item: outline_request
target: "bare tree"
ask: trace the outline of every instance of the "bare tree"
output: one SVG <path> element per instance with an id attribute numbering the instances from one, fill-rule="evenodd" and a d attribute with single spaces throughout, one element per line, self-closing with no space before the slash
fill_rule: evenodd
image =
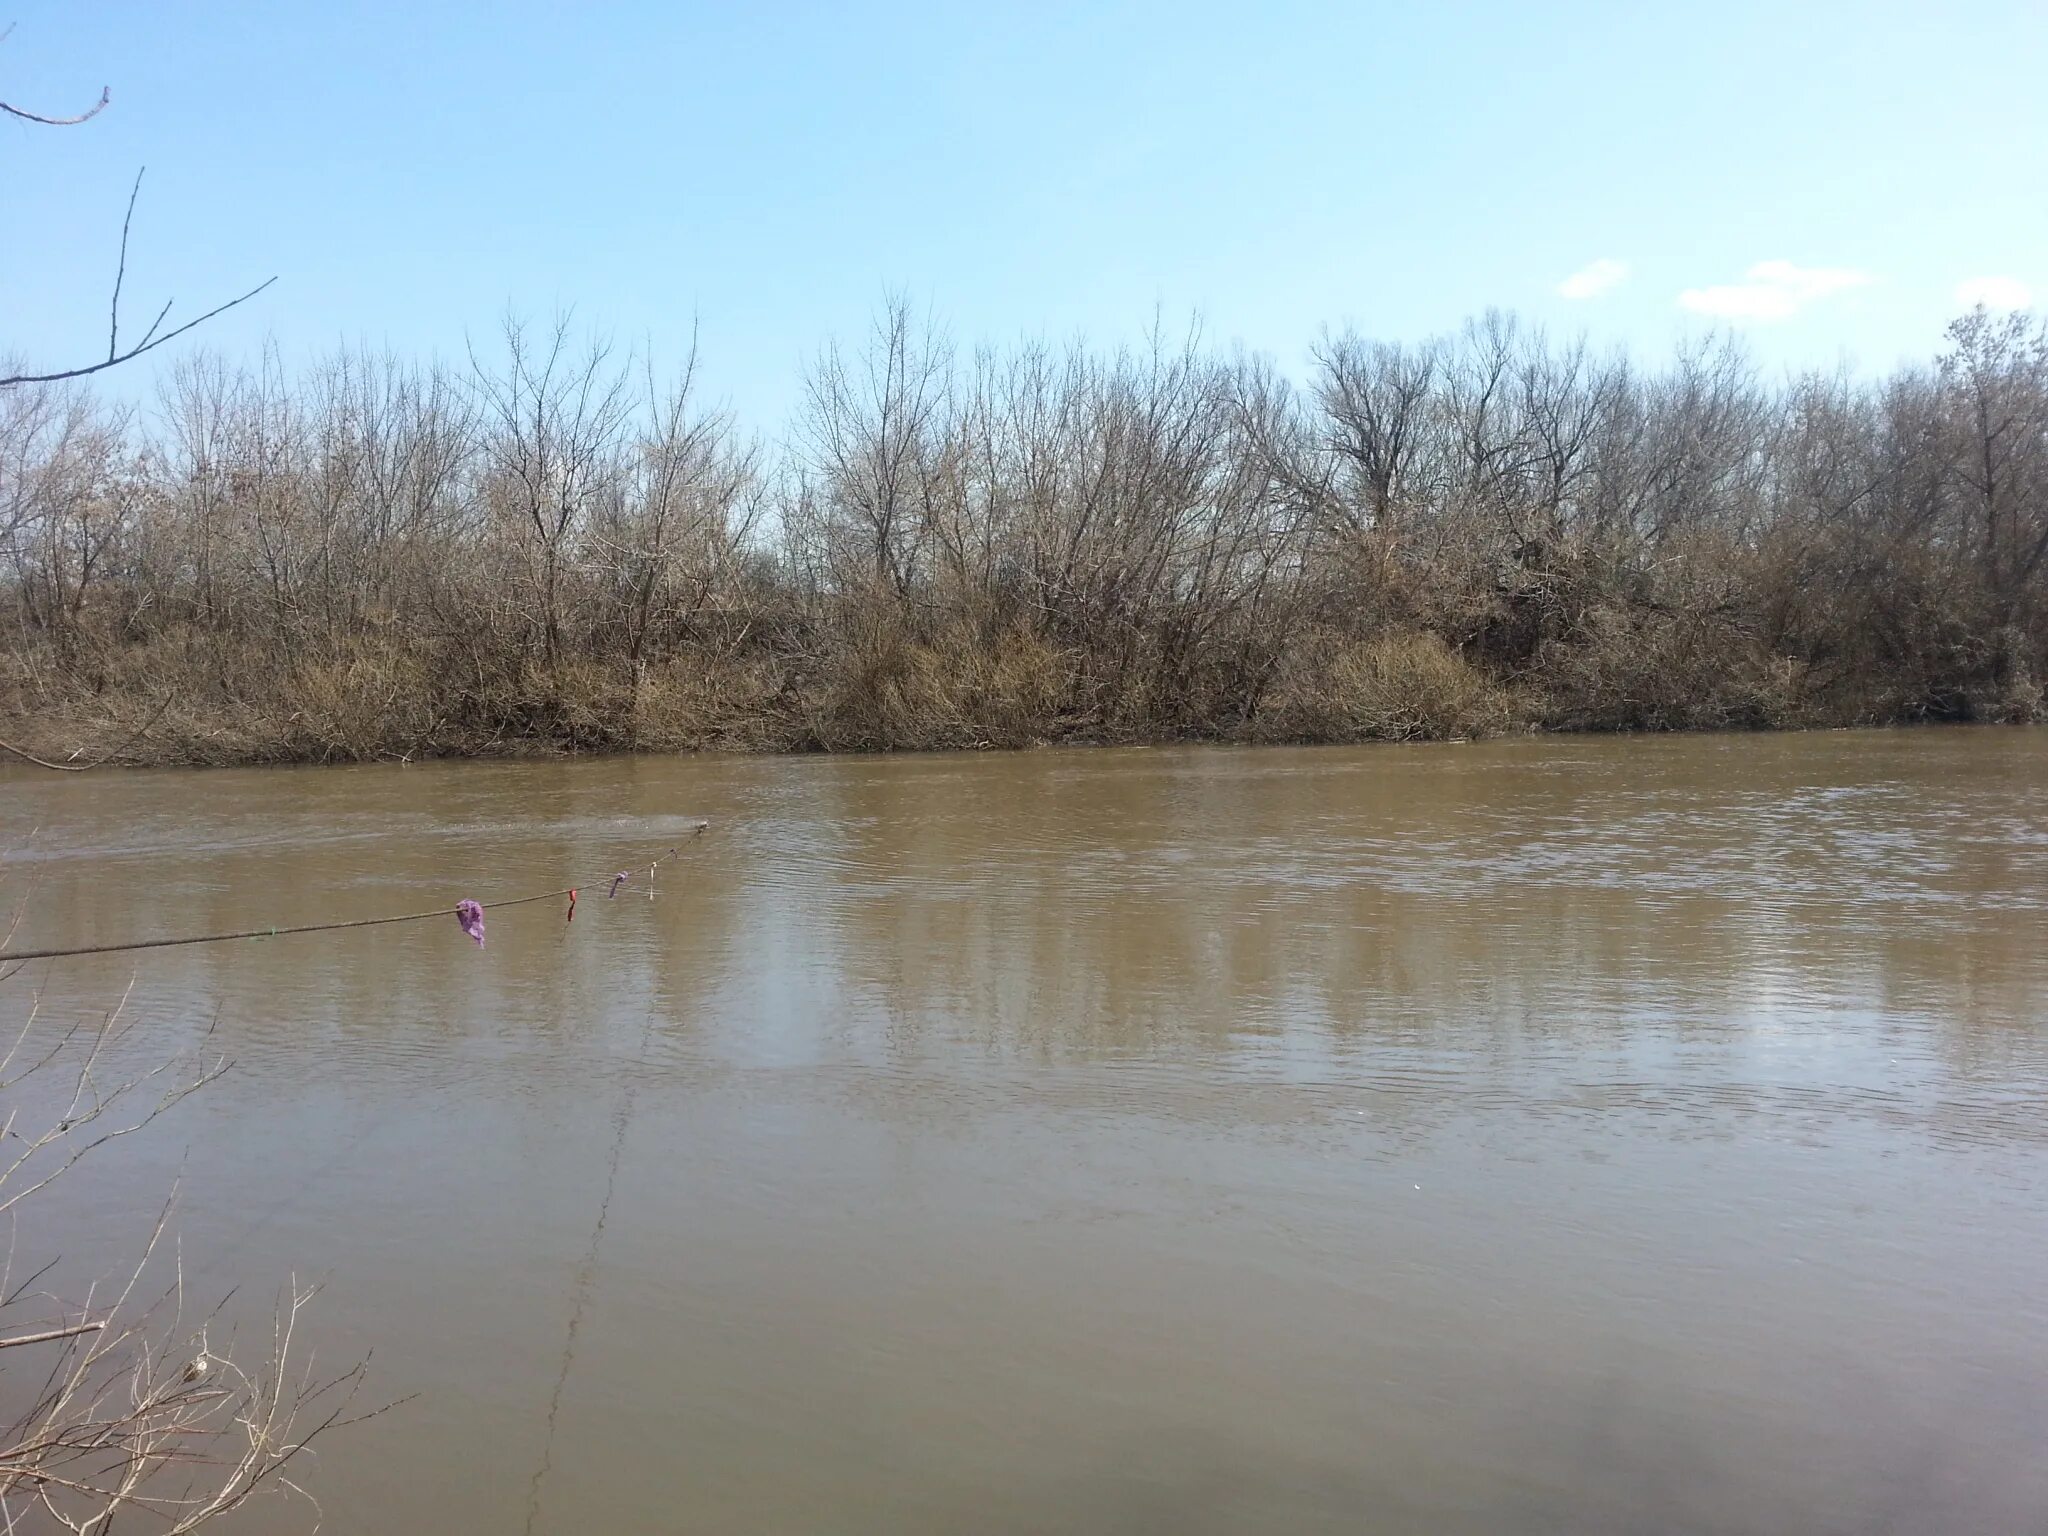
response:
<path id="1" fill-rule="evenodd" d="M 472 374 L 484 421 L 482 448 L 494 495 L 529 535 L 542 655 L 551 667 L 560 659 L 562 645 L 562 591 L 564 566 L 587 519 L 618 486 L 623 436 L 633 408 L 627 361 L 614 359 L 611 344 L 592 338 L 579 349 L 573 341 L 570 316 L 562 314 L 537 339 L 518 317 L 508 316 L 501 331 L 506 355 L 500 369 L 488 368 L 471 348 Z"/>
<path id="2" fill-rule="evenodd" d="M 657 639 L 691 620 L 733 573 L 761 512 L 757 449 L 737 441 L 729 414 L 700 408 L 696 398 L 698 355 L 694 339 L 680 373 L 666 385 L 658 380 L 651 360 L 645 362 L 640 427 L 610 496 L 602 502 L 589 536 L 614 586 L 630 662 L 640 669 Z"/>
<path id="3" fill-rule="evenodd" d="M 2034 579 L 2048 553 L 2048 383 L 2048 325 L 2018 312 L 1995 318 L 1982 305 L 1949 327 L 1950 349 L 1939 362 L 1954 475 L 1974 526 L 1964 538 L 1974 546 L 1999 627 L 2007 626 L 2030 600 Z"/>
<path id="4" fill-rule="evenodd" d="M 1424 466 L 1425 436 L 1441 368 L 1439 349 L 1434 343 L 1415 348 L 1368 342 L 1349 331 L 1334 337 L 1326 336 L 1315 350 L 1318 400 L 1329 428 L 1325 443 L 1342 465 L 1345 493 L 1337 505 L 1353 532 L 1397 530 L 1403 511 L 1419 509 L 1430 489 L 1416 481 Z"/>
<path id="5" fill-rule="evenodd" d="M 920 574 L 933 519 L 932 499 L 945 434 L 943 424 L 951 392 L 951 349 L 931 324 L 916 322 L 906 298 L 891 296 L 877 319 L 867 348 L 850 360 L 835 346 L 827 347 L 806 381 L 806 410 L 798 431 L 805 467 L 818 478 L 816 507 L 829 522 L 825 533 L 840 580 L 855 579 L 864 565 L 868 575 L 904 595 Z"/>

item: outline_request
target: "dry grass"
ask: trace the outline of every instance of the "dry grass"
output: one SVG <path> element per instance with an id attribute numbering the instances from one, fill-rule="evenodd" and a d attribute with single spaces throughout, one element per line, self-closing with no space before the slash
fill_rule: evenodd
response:
<path id="1" fill-rule="evenodd" d="M 916 638 L 901 616 L 886 606 L 865 606 L 847 615 L 818 673 L 801 695 L 799 747 L 828 751 L 924 750 L 954 748 L 1021 747 L 1054 739 L 1062 733 L 1062 711 L 1074 685 L 1072 669 L 1059 651 L 1027 630 L 1008 627 L 988 636 L 958 623 L 927 639 Z"/>
<path id="2" fill-rule="evenodd" d="M 1266 739 L 1326 742 L 1374 740 L 1445 740 L 1495 735 L 1509 729 L 1517 718 L 1510 695 L 1432 633 L 1403 633 L 1361 641 L 1322 636 L 1304 648 L 1305 654 L 1285 673 L 1258 718 L 1254 733 Z"/>

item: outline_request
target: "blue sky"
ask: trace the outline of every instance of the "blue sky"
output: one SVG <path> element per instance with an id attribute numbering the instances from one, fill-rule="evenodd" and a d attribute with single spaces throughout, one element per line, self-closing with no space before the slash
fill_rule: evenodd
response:
<path id="1" fill-rule="evenodd" d="M 1965 283 L 2007 304 L 2048 292 L 2048 4 L 1407 4 L 789 5 L 436 3 L 184 4 L 14 0 L 0 59 L 0 98 L 48 112 L 76 110 L 111 85 L 114 103 L 88 126 L 59 130 L 1 121 L 0 347 L 41 363 L 73 360 L 104 339 L 106 292 L 129 178 L 149 166 L 129 267 L 132 320 L 173 294 L 184 312 L 276 273 L 277 286 L 206 333 L 211 347 L 246 356 L 272 338 L 289 359 L 351 341 L 455 358 L 511 304 L 535 315 L 573 304 L 579 317 L 672 358 L 700 322 L 706 382 L 757 429 L 779 431 L 805 361 L 827 337 L 856 337 L 886 290 L 904 290 L 960 339 L 1133 339 L 1158 313 L 1297 366 L 1323 323 L 1418 339 L 1493 305 L 1653 356 L 1704 325 L 1738 326 L 1771 368 L 1929 357 Z"/>

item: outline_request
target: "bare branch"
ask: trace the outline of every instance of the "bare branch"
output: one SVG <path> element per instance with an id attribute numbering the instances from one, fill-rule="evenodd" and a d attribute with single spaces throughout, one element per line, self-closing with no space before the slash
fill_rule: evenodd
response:
<path id="1" fill-rule="evenodd" d="M 169 708 L 175 696 L 175 691 L 169 691 L 149 718 L 136 730 L 114 747 L 90 760 L 80 763 L 65 763 L 53 762 L 34 755 L 0 738 L 0 750 L 12 755 L 35 766 L 55 771 L 80 772 L 101 766 L 112 760 L 150 730 Z"/>
<path id="2" fill-rule="evenodd" d="M 41 115 L 0 100 L 0 111 L 20 119 L 46 126 L 73 126 L 84 122 L 94 117 L 110 103 L 110 90 L 104 87 L 99 100 L 85 112 L 69 117 L 56 117 Z"/>
<path id="3" fill-rule="evenodd" d="M 214 308 L 173 330 L 158 336 L 154 325 L 145 341 L 123 353 L 84 367 L 39 374 L 19 374 L 0 377 L 0 388 L 29 384 L 52 383 L 85 377 L 128 362 L 157 348 L 255 297 L 277 281 L 274 275 L 242 294 Z M 171 305 L 167 302 L 156 323 L 160 325 Z"/>
<path id="4" fill-rule="evenodd" d="M 0 1349 L 30 1345 L 64 1339 L 87 1333 L 100 1331 L 106 1327 L 106 1320 L 102 1319 L 42 1331 L 0 1338 Z"/>
<path id="5" fill-rule="evenodd" d="M 124 215 L 117 264 L 117 273 L 111 296 L 109 342 L 107 358 L 110 363 L 116 358 L 118 350 L 119 312 L 133 212 L 146 166 L 138 169 Z M 168 313 L 168 303 L 164 312 Z"/>

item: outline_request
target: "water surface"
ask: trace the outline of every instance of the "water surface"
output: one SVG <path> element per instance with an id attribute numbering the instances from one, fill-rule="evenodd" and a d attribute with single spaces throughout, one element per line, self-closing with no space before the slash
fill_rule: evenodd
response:
<path id="1" fill-rule="evenodd" d="M 327 1444 L 308 1475 L 331 1531 L 1051 1532 L 1843 1532 L 2048 1529 L 2048 733 L 2000 730 L 1277 751 L 1157 750 L 883 759 L 689 759 L 0 777 L 0 831 L 26 946 L 373 915 L 588 882 L 573 926 L 553 904 L 493 914 L 482 952 L 447 922 L 39 966 L 0 994 L 12 1018 L 34 978 L 52 1020 L 119 995 L 166 1054 L 211 1033 L 235 1070 L 108 1160 L 23 1239 L 111 1259 L 182 1172 L 178 1225 L 192 1289 L 324 1279 L 309 1327 L 328 1361 L 374 1349 L 377 1392 L 416 1400 Z M 603 897 L 603 873 L 654 855 L 702 816 L 716 825 L 656 886 Z"/>

